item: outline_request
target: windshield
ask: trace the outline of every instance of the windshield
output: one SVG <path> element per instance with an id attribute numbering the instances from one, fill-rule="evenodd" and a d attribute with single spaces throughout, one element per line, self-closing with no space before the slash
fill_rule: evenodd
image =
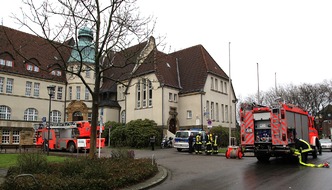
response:
<path id="1" fill-rule="evenodd" d="M 320 142 L 329 143 L 331 143 L 332 141 L 329 139 L 320 139 Z"/>
<path id="2" fill-rule="evenodd" d="M 188 132 L 177 132 L 176 135 L 176 137 L 184 138 L 188 138 Z"/>

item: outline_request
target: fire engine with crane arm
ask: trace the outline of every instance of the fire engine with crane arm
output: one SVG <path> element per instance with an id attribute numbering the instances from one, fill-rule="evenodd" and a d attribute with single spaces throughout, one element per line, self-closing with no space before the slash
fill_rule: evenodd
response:
<path id="1" fill-rule="evenodd" d="M 240 125 L 241 129 L 240 133 L 241 145 L 244 152 L 253 152 L 258 161 L 266 162 L 272 157 L 279 157 L 292 156 L 295 150 L 295 138 L 304 140 L 309 143 L 312 149 L 311 153 L 313 158 L 317 158 L 317 153 L 321 154 L 322 149 L 319 140 L 318 132 L 314 125 L 314 117 L 310 115 L 307 111 L 299 107 L 281 102 L 279 102 L 271 106 L 265 106 L 253 104 L 242 104 L 240 110 Z"/>
<path id="2" fill-rule="evenodd" d="M 49 150 L 66 150 L 72 153 L 76 150 L 85 150 L 87 153 L 90 149 L 91 125 L 89 121 L 77 121 L 75 122 L 67 122 L 63 123 L 51 124 L 50 129 L 46 126 L 47 127 L 39 127 L 36 132 L 36 145 L 41 147 L 46 151 L 48 146 L 47 141 L 49 141 Z M 105 145 L 105 138 L 96 138 L 96 148 L 103 148 Z M 104 131 L 104 126 L 97 126 L 97 135 L 100 130 Z M 84 142 L 85 143 L 85 147 L 79 145 L 79 141 Z M 48 132 L 50 132 L 50 136 L 48 140 Z"/>

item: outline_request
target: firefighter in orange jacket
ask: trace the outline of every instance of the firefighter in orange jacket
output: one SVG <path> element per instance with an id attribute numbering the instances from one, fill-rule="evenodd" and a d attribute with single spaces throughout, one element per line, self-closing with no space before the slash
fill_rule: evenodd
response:
<path id="1" fill-rule="evenodd" d="M 195 153 L 198 154 L 202 154 L 201 147 L 202 149 L 202 140 L 201 133 L 199 133 L 196 135 L 195 148 Z"/>

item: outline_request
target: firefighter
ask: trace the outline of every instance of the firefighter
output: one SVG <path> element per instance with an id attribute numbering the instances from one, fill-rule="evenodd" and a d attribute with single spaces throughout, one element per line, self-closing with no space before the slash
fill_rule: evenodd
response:
<path id="1" fill-rule="evenodd" d="M 312 151 L 312 149 L 309 143 L 302 139 L 295 138 L 295 148 L 294 155 L 299 157 L 299 163 L 302 165 L 312 167 L 324 167 L 329 168 L 329 164 L 330 163 L 326 162 L 322 164 L 314 165 L 316 164 L 306 163 L 307 161 L 308 152 Z"/>
<path id="2" fill-rule="evenodd" d="M 201 147 L 202 149 L 202 141 L 201 132 L 200 132 L 196 135 L 195 148 L 195 153 L 198 154 L 202 154 Z"/>
<path id="3" fill-rule="evenodd" d="M 218 136 L 214 134 L 213 137 L 212 150 L 213 148 L 213 154 L 218 154 L 218 147 L 217 142 Z"/>
<path id="4" fill-rule="evenodd" d="M 209 155 L 212 153 L 212 149 L 213 137 L 211 133 L 207 135 L 206 151 L 206 154 Z"/>

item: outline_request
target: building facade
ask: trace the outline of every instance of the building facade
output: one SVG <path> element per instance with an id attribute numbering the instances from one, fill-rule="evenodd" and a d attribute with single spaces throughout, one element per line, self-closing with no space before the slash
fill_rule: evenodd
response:
<path id="1" fill-rule="evenodd" d="M 229 78 L 209 54 L 201 44 L 169 54 L 158 51 L 153 36 L 147 42 L 133 46 L 123 51 L 109 54 L 112 59 L 105 59 L 105 64 L 122 67 L 115 67 L 103 73 L 104 77 L 100 90 L 100 114 L 104 122 L 113 121 L 124 123 L 137 119 L 149 119 L 153 120 L 166 131 L 173 133 L 178 129 L 197 128 L 206 129 L 210 127 L 221 125 L 235 127 L 235 107 L 236 97 L 232 86 L 229 82 Z M 54 43 L 59 47 L 57 52 L 46 40 L 36 36 L 2 26 L 0 26 L 0 92 L 0 144 L 33 144 L 32 138 L 34 131 L 34 124 L 47 123 L 49 119 L 53 123 L 82 120 L 91 120 L 92 114 L 92 98 L 88 86 L 94 90 L 94 60 L 93 31 L 86 27 L 79 30 L 77 43 L 72 40 L 65 41 L 66 47 L 59 43 Z M 55 85 L 55 93 L 51 98 L 46 88 L 51 85 Z M 60 58 L 67 61 L 65 65 L 67 72 L 55 65 L 61 65 Z M 86 84 L 74 73 L 79 70 Z M 112 76 L 115 80 L 109 80 Z M 231 95 L 231 103 L 228 102 Z"/>

